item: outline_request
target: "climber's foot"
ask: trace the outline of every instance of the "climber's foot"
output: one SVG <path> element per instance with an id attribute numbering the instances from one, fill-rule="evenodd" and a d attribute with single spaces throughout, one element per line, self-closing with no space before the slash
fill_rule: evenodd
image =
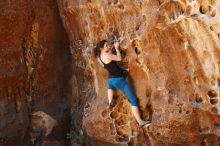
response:
<path id="1" fill-rule="evenodd" d="M 151 122 L 150 120 L 144 121 L 144 120 L 140 122 L 139 125 L 140 128 L 145 127 L 146 127 L 150 126 Z"/>
<path id="2" fill-rule="evenodd" d="M 111 111 L 116 104 L 116 99 L 113 98 L 111 102 L 109 104 L 109 108 Z"/>

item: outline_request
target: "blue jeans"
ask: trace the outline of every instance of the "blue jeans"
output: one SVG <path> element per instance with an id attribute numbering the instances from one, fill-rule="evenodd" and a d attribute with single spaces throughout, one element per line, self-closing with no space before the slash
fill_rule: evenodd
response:
<path id="1" fill-rule="evenodd" d="M 137 98 L 132 87 L 130 85 L 125 79 L 124 77 L 118 77 L 114 78 L 109 78 L 108 81 L 108 89 L 114 89 L 112 90 L 119 89 L 120 89 L 127 98 L 133 107 L 134 106 L 138 106 L 138 103 Z"/>

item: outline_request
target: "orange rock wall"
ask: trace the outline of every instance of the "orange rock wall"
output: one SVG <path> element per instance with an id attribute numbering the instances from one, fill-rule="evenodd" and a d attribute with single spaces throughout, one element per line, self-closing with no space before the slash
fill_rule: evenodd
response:
<path id="1" fill-rule="evenodd" d="M 68 99 L 71 97 L 71 89 L 68 83 L 71 71 L 70 67 L 71 61 L 69 49 L 68 38 L 62 24 L 59 14 L 57 3 L 53 0 L 39 1 L 28 1 L 18 0 L 16 1 L 4 0 L 0 2 L 0 145 L 18 145 L 28 145 L 29 140 L 29 125 L 32 112 L 41 110 L 48 114 L 58 121 L 58 125 L 49 139 L 60 139 L 65 138 L 65 134 L 69 131 L 69 116 L 70 112 Z"/>
<path id="2" fill-rule="evenodd" d="M 219 95 L 220 77 L 219 73 L 220 41 L 220 1 L 214 0 L 89 0 L 25 1 L 19 0 L 13 2 L 9 0 L 0 2 L 0 107 L 0 145 L 28 145 L 30 129 L 31 114 L 40 110 L 58 122 L 48 138 L 44 137 L 39 138 L 38 129 L 34 128 L 34 144 L 51 145 L 68 145 L 64 135 L 71 130 L 79 132 L 83 129 L 92 139 L 89 145 L 186 145 L 220 145 L 220 114 Z M 117 104 L 111 111 L 107 107 L 107 72 L 102 67 L 92 53 L 94 47 L 99 40 L 112 38 L 117 33 L 121 40 L 121 51 L 123 55 L 123 60 L 119 65 L 129 72 L 128 79 L 134 88 L 138 98 L 143 119 L 152 119 L 151 127 L 145 128 L 138 128 L 136 122 L 131 113 L 130 106 L 126 98 L 120 91 L 116 92 Z M 71 140 L 73 146 L 76 142 Z"/>
<path id="3" fill-rule="evenodd" d="M 73 57 L 76 69 L 80 68 L 82 73 L 74 74 L 72 84 L 85 77 L 89 77 L 88 84 L 81 83 L 81 90 L 77 90 L 81 95 L 84 91 L 88 101 L 84 109 L 83 126 L 90 137 L 104 141 L 119 144 L 142 145 L 193 145 L 208 144 L 215 145 L 220 144 L 219 133 L 220 125 L 219 112 L 219 89 L 220 83 L 219 73 L 220 33 L 220 2 L 216 0 L 178 0 L 174 1 L 162 0 L 107 0 L 103 1 L 93 0 L 88 1 L 84 0 L 79 1 L 63 0 L 58 0 L 60 15 L 70 39 L 72 56 Z M 151 118 L 152 124 L 149 128 L 143 129 L 139 129 L 131 113 L 129 104 L 121 92 L 117 92 L 118 98 L 117 105 L 111 112 L 107 108 L 107 73 L 92 55 L 92 51 L 96 44 L 99 40 L 111 38 L 117 32 L 122 40 L 121 49 L 124 55 L 122 66 L 126 68 L 129 72 L 130 80 L 135 90 L 139 100 L 139 104 L 143 118 Z M 92 91 L 91 94 L 96 98 L 89 98 L 88 91 Z M 95 94 L 91 88 L 95 87 Z"/>

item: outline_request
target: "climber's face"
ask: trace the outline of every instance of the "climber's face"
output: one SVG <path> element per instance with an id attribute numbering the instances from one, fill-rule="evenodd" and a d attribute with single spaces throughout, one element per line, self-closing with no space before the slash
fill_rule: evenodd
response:
<path id="1" fill-rule="evenodd" d="M 104 46 L 103 51 L 106 52 L 110 50 L 110 47 L 107 42 L 104 44 Z"/>

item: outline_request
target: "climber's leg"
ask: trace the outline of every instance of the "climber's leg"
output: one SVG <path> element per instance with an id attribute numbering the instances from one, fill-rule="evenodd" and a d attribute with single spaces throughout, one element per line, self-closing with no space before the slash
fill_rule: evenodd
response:
<path id="1" fill-rule="evenodd" d="M 113 89 L 108 89 L 108 99 L 109 105 L 113 99 L 114 91 Z"/>
<path id="2" fill-rule="evenodd" d="M 119 88 L 127 98 L 133 107 L 134 106 L 138 106 L 138 102 L 137 98 L 133 89 L 128 82 L 124 79 L 122 79 L 119 84 Z"/>
<path id="3" fill-rule="evenodd" d="M 142 122 L 142 119 L 141 119 L 139 110 L 137 106 L 131 106 L 131 109 L 132 113 L 139 124 L 140 123 Z"/>
<path id="4" fill-rule="evenodd" d="M 116 79 L 110 78 L 108 80 L 108 96 L 109 108 L 112 109 L 116 104 L 116 99 L 115 101 L 113 94 L 114 96 L 114 90 L 116 89 L 113 84 L 114 84 L 115 80 Z"/>
<path id="5" fill-rule="evenodd" d="M 137 121 L 140 127 L 141 126 L 150 125 L 151 122 L 148 120 L 142 120 L 140 116 L 139 108 L 136 106 L 131 106 L 132 113 Z"/>
<path id="6" fill-rule="evenodd" d="M 120 89 L 124 94 L 128 99 L 131 104 L 131 109 L 133 114 L 135 118 L 141 127 L 142 126 L 148 124 L 150 124 L 150 121 L 148 121 L 142 120 L 140 114 L 138 106 L 138 101 L 133 89 L 125 79 L 122 81 L 121 81 L 119 90 Z"/>
<path id="7" fill-rule="evenodd" d="M 108 81 L 108 97 L 109 105 L 113 99 L 113 96 L 115 88 L 113 84 L 114 84 L 115 80 L 114 82 L 114 78 L 109 78 Z"/>

